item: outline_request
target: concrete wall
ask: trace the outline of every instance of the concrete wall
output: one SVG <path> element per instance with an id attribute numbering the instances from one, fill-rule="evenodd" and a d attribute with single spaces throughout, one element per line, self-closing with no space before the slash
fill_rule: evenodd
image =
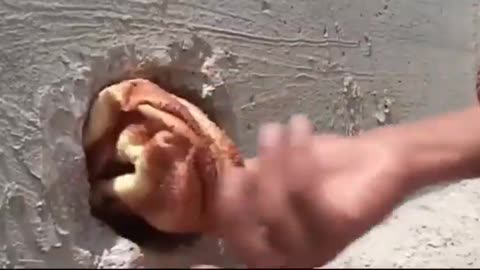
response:
<path id="1" fill-rule="evenodd" d="M 143 262 L 137 259 L 139 251 L 135 245 L 116 235 L 89 216 L 81 139 L 81 130 L 89 101 L 102 85 L 121 78 L 130 68 L 145 62 L 186 69 L 178 79 L 174 74 L 165 80 L 174 84 L 188 84 L 196 90 L 206 90 L 218 116 L 228 115 L 221 119 L 247 155 L 253 155 L 258 125 L 269 120 L 286 120 L 292 113 L 305 112 L 314 121 L 319 131 L 332 131 L 351 134 L 379 125 L 407 121 L 474 103 L 474 70 L 478 55 L 477 50 L 479 22 L 477 0 L 358 1 L 350 0 L 313 1 L 259 0 L 228 1 L 216 0 L 118 0 L 114 1 L 72 0 L 1 0 L 0 5 L 0 136 L 4 142 L 0 147 L 0 266 L 37 267 L 80 267 L 125 266 L 138 264 L 186 266 L 196 263 L 234 264 L 216 241 L 203 241 L 192 247 L 184 247 L 172 253 L 155 254 L 147 253 Z M 480 183 L 463 182 L 416 198 L 400 207 L 390 219 L 353 245 L 331 265 L 337 266 L 365 267 L 424 266 L 480 266 L 480 202 Z"/>

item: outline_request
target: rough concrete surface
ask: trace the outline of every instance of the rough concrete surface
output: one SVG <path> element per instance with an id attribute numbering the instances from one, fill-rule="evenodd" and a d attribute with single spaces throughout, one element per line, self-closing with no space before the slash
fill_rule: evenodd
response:
<path id="1" fill-rule="evenodd" d="M 241 1 L 203 0 L 0 0 L 0 132 L 3 142 L 0 146 L 0 267 L 121 267 L 148 265 L 160 267 L 211 263 L 223 266 L 235 264 L 216 240 L 199 242 L 195 247 L 184 247 L 172 253 L 145 252 L 143 260 L 136 245 L 116 235 L 89 216 L 81 136 L 81 129 L 90 101 L 99 88 L 128 74 L 128 70 L 148 62 L 167 66 L 166 84 L 186 84 L 212 102 L 215 114 L 235 138 L 246 155 L 254 155 L 258 124 L 271 120 L 285 121 L 292 113 L 306 112 L 319 130 L 353 134 L 380 125 L 407 121 L 472 104 L 474 100 L 474 71 L 478 56 L 479 9 L 476 0 L 355 1 L 351 0 L 245 0 Z M 465 181 L 414 198 L 403 205 L 383 224 L 355 243 L 329 265 L 340 267 L 480 267 L 480 182 Z"/>

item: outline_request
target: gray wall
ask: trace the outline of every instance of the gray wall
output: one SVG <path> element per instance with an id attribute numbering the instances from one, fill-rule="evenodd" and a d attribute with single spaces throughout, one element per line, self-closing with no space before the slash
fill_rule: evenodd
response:
<path id="1" fill-rule="evenodd" d="M 46 267 L 125 266 L 136 264 L 187 266 L 196 263 L 214 263 L 225 265 L 233 263 L 223 252 L 217 241 L 207 241 L 169 253 L 145 252 L 144 261 L 139 260 L 136 246 L 116 236 L 89 215 L 81 138 L 81 129 L 90 99 L 102 85 L 121 78 L 132 67 L 144 62 L 184 68 L 189 71 L 165 80 L 172 84 L 187 84 L 198 90 L 207 84 L 212 86 L 209 97 L 220 119 L 247 155 L 254 155 L 257 125 L 270 120 L 285 121 L 292 113 L 306 112 L 320 131 L 332 131 L 351 134 L 383 124 L 407 121 L 472 104 L 474 100 L 474 72 L 477 56 L 478 4 L 473 0 L 357 1 L 349 0 L 314 1 L 258 0 L 229 1 L 215 0 L 119 0 L 115 1 L 71 0 L 1 0 L 0 5 L 0 135 L 4 143 L 0 145 L 0 266 Z M 431 266 L 480 266 L 480 223 L 480 183 L 464 182 L 418 197 L 400 207 L 390 219 L 353 245 L 331 264 L 337 266 Z M 204 78 L 196 75 L 202 71 L 208 75 Z"/>

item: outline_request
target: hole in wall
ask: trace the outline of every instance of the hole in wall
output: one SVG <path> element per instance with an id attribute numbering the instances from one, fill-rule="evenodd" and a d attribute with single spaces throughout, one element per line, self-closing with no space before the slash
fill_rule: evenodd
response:
<path id="1" fill-rule="evenodd" d="M 168 92 L 185 99 L 202 110 L 214 122 L 221 128 L 235 141 L 236 133 L 233 129 L 235 121 L 230 98 L 225 88 L 217 88 L 212 97 L 202 98 L 202 87 L 207 78 L 203 73 L 190 70 L 171 65 L 162 65 L 154 61 L 146 61 L 137 67 L 129 69 L 102 84 L 98 84 L 93 90 L 96 94 L 92 97 L 89 107 L 91 107 L 99 92 L 106 87 L 126 80 L 138 78 L 146 79 L 156 84 Z M 142 218 L 131 211 L 114 196 L 107 194 L 99 194 L 95 188 L 91 188 L 89 200 L 91 214 L 119 235 L 130 240 L 144 248 L 163 251 L 172 251 L 182 246 L 192 245 L 201 238 L 201 234 L 185 234 L 161 232 L 149 224 Z M 117 176 L 134 171 L 133 165 L 111 162 L 103 171 L 100 179 L 110 179 Z M 94 165 L 89 157 L 91 153 L 86 152 L 87 169 Z M 89 177 L 90 187 L 95 185 Z M 87 114 L 86 123 L 89 119 L 89 114 Z"/>

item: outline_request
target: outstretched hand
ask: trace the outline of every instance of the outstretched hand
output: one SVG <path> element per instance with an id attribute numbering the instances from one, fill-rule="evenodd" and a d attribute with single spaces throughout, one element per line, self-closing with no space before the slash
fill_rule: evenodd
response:
<path id="1" fill-rule="evenodd" d="M 401 160 L 394 150 L 372 137 L 347 137 L 328 135 L 314 136 L 311 123 L 304 116 L 293 116 L 287 126 L 276 124 L 267 124 L 261 128 L 258 140 L 258 150 L 256 159 L 251 160 L 246 169 L 234 168 L 225 174 L 219 190 L 217 208 L 220 225 L 219 232 L 236 255 L 250 267 L 314 267 L 323 265 L 331 260 L 354 240 L 358 238 L 389 214 L 406 193 L 403 183 Z"/>

